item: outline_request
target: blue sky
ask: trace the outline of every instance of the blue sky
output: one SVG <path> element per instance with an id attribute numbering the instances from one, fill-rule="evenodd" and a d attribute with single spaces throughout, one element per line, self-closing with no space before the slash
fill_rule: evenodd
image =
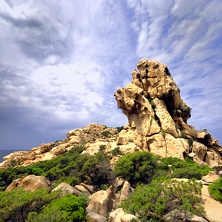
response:
<path id="1" fill-rule="evenodd" d="M 136 68 L 136 63 L 142 58 L 155 59 L 167 65 L 174 79 L 181 90 L 181 96 L 192 109 L 192 116 L 188 123 L 199 129 L 206 129 L 222 143 L 222 73 L 222 21 L 221 17 L 222 1 L 218 0 L 143 0 L 124 0 L 120 1 L 108 0 L 87 0 L 83 1 L 53 0 L 44 1 L 20 0 L 0 0 L 0 90 L 0 150 L 13 149 L 25 150 L 42 144 L 65 138 L 67 131 L 94 123 L 100 123 L 109 126 L 121 126 L 127 124 L 127 118 L 118 109 L 113 95 L 117 88 L 123 87 L 131 81 L 131 71 Z"/>

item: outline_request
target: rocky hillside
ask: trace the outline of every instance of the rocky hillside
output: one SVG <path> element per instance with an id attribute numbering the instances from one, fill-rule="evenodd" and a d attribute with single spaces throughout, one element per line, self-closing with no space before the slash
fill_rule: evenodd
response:
<path id="1" fill-rule="evenodd" d="M 217 181 L 222 182 L 219 178 L 222 174 L 222 148 L 214 138 L 205 130 L 197 130 L 192 126 L 188 125 L 187 121 L 191 116 L 191 108 L 182 100 L 179 89 L 172 77 L 166 65 L 153 60 L 142 59 L 137 65 L 137 70 L 132 71 L 132 82 L 123 88 L 117 90 L 114 95 L 118 106 L 128 118 L 128 124 L 123 127 L 110 128 L 104 125 L 92 124 L 80 129 L 75 129 L 67 133 L 67 137 L 63 140 L 41 145 L 30 150 L 16 152 L 4 157 L 0 167 L 0 197 L 6 200 L 6 204 L 0 202 L 0 214 L 5 216 L 0 221 L 16 221 L 12 215 L 14 211 L 18 221 L 43 221 L 50 218 L 50 214 L 56 217 L 49 221 L 54 221 L 59 218 L 64 221 L 113 222 L 144 221 L 168 221 L 222 221 L 221 203 L 212 198 L 208 192 L 208 185 Z M 14 206 L 12 199 L 24 195 L 19 187 L 34 193 L 28 197 L 21 198 L 21 205 Z M 45 199 L 38 196 L 44 191 L 37 191 L 46 187 Z M 66 209 L 79 209 L 65 213 L 60 209 Z M 71 206 L 69 199 L 78 205 Z M 87 200 L 81 199 L 83 194 L 87 196 Z M 8 214 L 7 203 L 11 208 Z M 197 181 L 189 181 L 192 177 Z M 55 191 L 61 191 L 61 193 L 52 193 Z"/>

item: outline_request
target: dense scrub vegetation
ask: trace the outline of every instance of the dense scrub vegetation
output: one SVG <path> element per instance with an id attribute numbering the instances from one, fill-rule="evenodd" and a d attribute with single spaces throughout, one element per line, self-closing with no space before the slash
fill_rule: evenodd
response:
<path id="1" fill-rule="evenodd" d="M 62 221 L 84 221 L 85 217 L 85 212 L 86 198 L 82 197 L 77 197 L 73 195 L 66 195 L 62 197 L 59 196 L 60 192 L 59 191 L 51 192 L 47 189 L 40 189 L 33 192 L 27 191 L 23 191 L 22 187 L 8 192 L 0 192 L 0 199 L 3 201 L 0 201 L 0 222 L 11 221 L 28 221 L 32 222 L 47 221 L 53 222 Z"/>
<path id="2" fill-rule="evenodd" d="M 85 147 L 76 147 L 71 151 L 49 161 L 44 161 L 25 167 L 8 168 L 0 171 L 0 199 L 3 200 L 0 204 L 0 215 L 2 215 L 3 221 L 13 221 L 14 217 L 18 221 L 26 221 L 30 222 L 41 221 L 85 221 L 85 215 L 86 199 L 82 197 L 77 197 L 73 195 L 67 195 L 60 197 L 58 192 L 51 192 L 48 190 L 38 190 L 33 193 L 29 192 L 25 192 L 21 189 L 17 189 L 10 192 L 2 192 L 14 179 L 31 174 L 46 176 L 52 183 L 51 189 L 61 182 L 66 182 L 73 186 L 82 182 L 94 185 L 99 189 L 105 189 L 111 184 L 113 179 L 117 176 L 129 181 L 135 190 L 129 199 L 124 202 L 123 207 L 126 211 L 139 215 L 141 221 L 151 221 L 159 220 L 165 214 L 174 210 L 178 210 L 199 215 L 204 215 L 204 211 L 199 204 L 200 200 L 200 191 L 201 185 L 191 180 L 187 182 L 172 181 L 171 178 L 184 178 L 197 180 L 208 173 L 211 169 L 206 166 L 201 166 L 189 159 L 183 160 L 171 157 L 165 158 L 160 158 L 148 152 L 139 152 L 123 155 L 116 163 L 113 171 L 110 165 L 110 157 L 118 155 L 122 155 L 118 147 L 112 151 L 107 155 L 102 150 L 95 155 L 91 156 L 82 153 Z M 221 198 L 221 179 L 211 187 L 211 195 L 215 194 L 217 197 Z"/>
<path id="3" fill-rule="evenodd" d="M 115 167 L 114 171 L 116 175 L 121 177 L 129 182 L 134 185 L 138 183 L 147 183 L 151 182 L 152 178 L 155 173 L 157 165 L 157 162 L 158 158 L 150 153 L 148 152 L 137 152 L 129 154 L 128 154 L 119 159 L 115 165 Z"/>
<path id="4" fill-rule="evenodd" d="M 66 195 L 58 199 L 51 201 L 40 213 L 36 212 L 33 212 L 29 213 L 28 217 L 27 222 L 33 222 L 46 221 L 55 222 L 62 221 L 71 222 L 73 221 L 78 222 L 85 221 L 86 216 L 85 213 L 86 202 L 86 198 L 82 197 L 77 197 L 73 195 L 69 194 L 66 194 Z"/>
<path id="5" fill-rule="evenodd" d="M 174 180 L 170 180 L 160 181 L 154 180 L 148 185 L 143 185 L 137 186 L 135 190 L 127 201 L 126 199 L 122 205 L 122 206 L 126 211 L 133 214 L 137 214 L 140 220 L 144 222 L 148 221 L 152 219 L 160 220 L 166 213 L 174 212 L 175 221 L 179 221 L 178 220 L 175 210 L 183 211 L 187 214 L 195 214 L 200 216 L 204 216 L 204 208 L 200 205 L 201 195 L 201 183 L 198 183 L 190 179 L 188 182 L 182 182 Z"/>
<path id="6" fill-rule="evenodd" d="M 189 159 L 183 160 L 175 157 L 159 158 L 150 153 L 146 152 L 137 152 L 125 155 L 116 162 L 114 170 L 115 174 L 127 180 L 133 184 L 140 183 L 150 183 L 153 179 L 157 180 L 161 179 L 163 180 L 173 178 L 180 178 L 195 179 L 199 180 L 211 170 L 211 168 L 207 166 L 201 166 L 195 162 Z"/>
<path id="7" fill-rule="evenodd" d="M 0 171 L 0 189 L 3 190 L 15 179 L 27 175 L 33 174 L 46 176 L 46 178 L 58 185 L 60 182 L 64 182 L 68 183 L 73 186 L 82 182 L 99 186 L 109 183 L 113 176 L 112 173 L 109 162 L 110 158 L 102 152 L 98 152 L 96 155 L 92 156 L 86 155 L 87 154 L 80 155 L 84 148 L 85 147 L 76 147 L 70 152 L 62 155 L 54 159 L 46 161 L 42 161 L 27 167 L 19 166 L 21 167 L 11 168 L 11 167 Z"/>
<path id="8" fill-rule="evenodd" d="M 221 202 L 222 204 L 222 178 L 219 178 L 219 179 L 212 183 L 209 187 L 209 192 L 212 197 L 216 200 Z"/>

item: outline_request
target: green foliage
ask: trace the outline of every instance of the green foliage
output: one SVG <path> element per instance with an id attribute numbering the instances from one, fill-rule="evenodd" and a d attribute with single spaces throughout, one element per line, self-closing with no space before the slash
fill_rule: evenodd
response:
<path id="1" fill-rule="evenodd" d="M 85 216 L 86 199 L 83 197 L 79 197 L 69 194 L 66 195 L 58 199 L 52 201 L 43 209 L 41 213 L 31 212 L 28 216 L 27 222 L 31 222 L 48 221 L 52 222 L 63 221 L 72 222 L 72 221 L 76 222 L 80 222 L 85 221 L 86 215 Z"/>
<path id="2" fill-rule="evenodd" d="M 5 189 L 13 180 L 21 177 L 25 175 L 29 175 L 26 172 L 26 168 L 24 167 L 20 167 L 14 168 L 10 167 L 2 170 L 0 170 L 0 190 L 5 190 Z"/>
<path id="3" fill-rule="evenodd" d="M 205 175 L 211 170 L 212 170 L 210 167 L 206 166 L 201 166 L 195 162 L 190 159 L 182 160 L 178 158 L 174 157 L 169 157 L 160 159 L 158 164 L 157 169 L 155 176 L 155 178 L 162 176 L 170 178 L 185 178 L 189 179 L 193 178 L 196 179 L 200 179 Z"/>
<path id="4" fill-rule="evenodd" d="M 99 152 L 92 156 L 87 156 L 87 158 L 85 162 L 82 165 L 81 169 L 79 169 L 79 176 L 81 179 L 81 181 L 85 181 L 89 184 L 97 185 L 100 186 L 103 184 L 107 184 L 112 178 L 113 177 L 112 172 L 109 161 L 109 157 L 107 156 L 102 152 Z"/>
<path id="5" fill-rule="evenodd" d="M 109 131 L 104 131 L 100 134 L 102 134 L 102 136 L 106 137 L 110 137 L 108 136 L 112 133 Z"/>
<path id="6" fill-rule="evenodd" d="M 76 158 L 80 156 L 80 153 L 86 148 L 82 147 L 76 147 L 73 149 L 68 153 L 66 153 L 54 159 L 45 161 L 42 161 L 27 167 L 19 166 L 21 167 L 11 168 L 7 168 L 3 170 L 0 170 L 0 190 L 5 190 L 6 187 L 14 180 L 23 176 L 32 174 L 45 176 L 48 175 L 48 179 L 52 181 L 57 180 L 63 177 L 70 176 L 63 173 L 61 169 L 64 169 L 68 164 L 72 165 Z"/>
<path id="7" fill-rule="evenodd" d="M 100 151 L 104 151 L 106 149 L 106 145 L 102 144 L 104 145 L 100 145 Z"/>
<path id="8" fill-rule="evenodd" d="M 216 200 L 222 202 L 222 178 L 220 178 L 214 182 L 210 185 L 208 189 L 211 196 Z"/>
<path id="9" fill-rule="evenodd" d="M 156 105 L 153 100 L 150 99 L 149 101 L 153 109 L 157 108 L 156 107 Z"/>
<path id="10" fill-rule="evenodd" d="M 181 137 L 187 139 L 187 135 L 182 129 L 181 132 Z"/>
<path id="11" fill-rule="evenodd" d="M 122 127 L 116 127 L 116 128 L 118 132 L 118 133 L 123 130 L 124 126 L 120 126 Z"/>
<path id="12" fill-rule="evenodd" d="M 194 140 L 193 138 L 188 138 L 188 141 L 189 147 L 192 147 Z"/>
<path id="13" fill-rule="evenodd" d="M 115 175 L 119 176 L 133 184 L 135 184 L 141 182 L 148 183 L 151 181 L 156 169 L 157 161 L 158 158 L 151 154 L 152 153 L 139 151 L 134 153 L 128 154 L 120 158 L 116 163 L 114 169 Z"/>
<path id="14" fill-rule="evenodd" d="M 5 221 L 25 221 L 29 212 L 34 211 L 39 212 L 37 211 L 41 210 L 44 205 L 57 198 L 60 192 L 56 192 L 48 193 L 50 192 L 46 189 L 41 189 L 34 191 L 36 192 L 25 191 L 21 188 L 17 189 L 16 189 L 9 192 L 0 192 L 0 199 L 3 201 L 0 201 L 0 216 L 1 214 L 0 222 Z"/>
<path id="15" fill-rule="evenodd" d="M 188 180 L 188 182 L 181 182 L 173 180 L 168 180 L 164 181 L 154 181 L 148 185 L 137 186 L 136 188 L 128 200 L 125 200 L 122 205 L 123 209 L 130 213 L 134 214 L 138 214 L 139 218 L 142 222 L 149 221 L 152 219 L 160 220 L 163 215 L 176 209 L 192 214 L 203 216 L 205 212 L 203 207 L 199 204 L 201 199 L 201 184 L 196 182 L 192 180 Z"/>
<path id="16" fill-rule="evenodd" d="M 120 147 L 118 147 L 114 148 L 111 152 L 112 156 L 122 155 L 122 152 L 120 151 Z"/>

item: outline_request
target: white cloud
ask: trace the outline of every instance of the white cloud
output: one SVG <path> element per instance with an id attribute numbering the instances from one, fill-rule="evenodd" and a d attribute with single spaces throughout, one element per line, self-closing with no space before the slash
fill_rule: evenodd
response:
<path id="1" fill-rule="evenodd" d="M 4 118 L 10 122 L 13 114 L 16 119 L 15 124 L 30 124 L 38 130 L 61 128 L 63 133 L 69 128 L 81 127 L 92 122 L 102 123 L 112 125 L 122 125 L 126 123 L 126 118 L 117 107 L 113 94 L 117 88 L 123 87 L 131 81 L 131 71 L 136 68 L 136 63 L 143 57 L 158 60 L 168 65 L 173 76 L 181 89 L 182 98 L 193 108 L 192 124 L 201 128 L 206 122 L 207 126 L 218 128 L 222 119 L 219 114 L 221 110 L 220 105 L 221 94 L 220 89 L 222 82 L 220 75 L 221 63 L 221 31 L 222 26 L 221 17 L 222 2 L 217 0 L 206 2 L 172 0 L 168 1 L 161 0 L 155 1 L 143 0 L 139 1 L 129 0 L 116 2 L 99 0 L 93 1 L 47 1 L 2 0 L 0 4 L 0 49 L 0 82 L 1 86 L 0 100 L 3 113 L 10 113 L 10 118 Z M 42 120 L 42 127 L 37 126 L 36 118 Z M 212 112 L 204 112 L 211 106 Z M 17 109 L 17 115 L 12 111 Z"/>
<path id="2" fill-rule="evenodd" d="M 183 18 L 181 17 L 189 16 L 193 14 L 193 12 L 198 5 L 201 5 L 199 1 L 187 0 L 186 1 L 182 0 L 176 0 L 173 7 L 171 9 L 171 13 L 178 18 Z"/>

